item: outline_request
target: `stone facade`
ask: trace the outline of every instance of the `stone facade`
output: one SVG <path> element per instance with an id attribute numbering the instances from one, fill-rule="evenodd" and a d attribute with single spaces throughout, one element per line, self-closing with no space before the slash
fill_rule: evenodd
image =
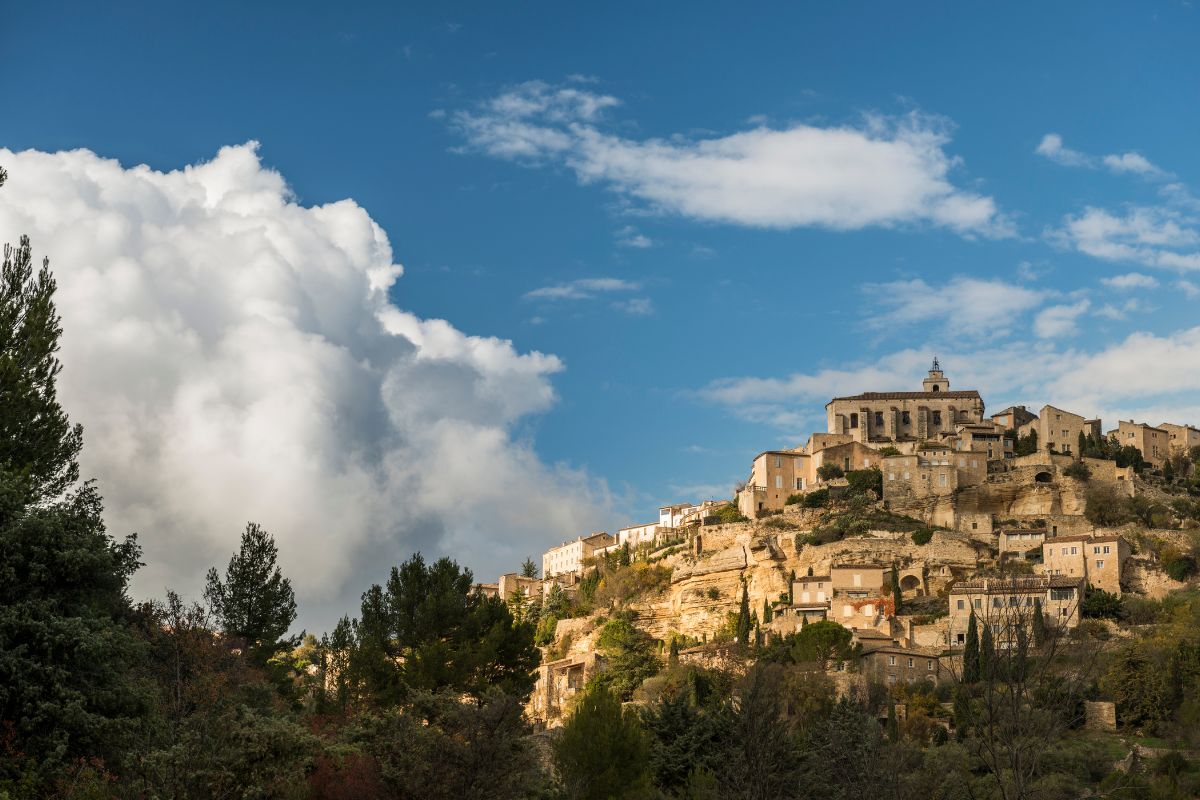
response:
<path id="1" fill-rule="evenodd" d="M 1032 620 L 1039 603 L 1046 624 L 1070 629 L 1079 625 L 1080 605 L 1084 584 L 1082 577 L 1040 575 L 1020 578 L 975 578 L 960 582 L 951 588 L 948 599 L 949 607 L 948 642 L 953 648 L 964 645 L 970 617 L 973 610 L 979 625 L 991 625 L 994 641 L 1000 646 L 1015 643 L 1017 627 L 1026 627 L 1026 635 L 1032 635 Z"/>
<path id="2" fill-rule="evenodd" d="M 1045 540 L 1046 534 L 1044 530 L 1032 529 L 1034 530 L 1003 530 L 998 533 L 998 549 L 1000 554 L 1027 558 L 1030 551 L 1040 548 Z"/>
<path id="3" fill-rule="evenodd" d="M 870 392 L 852 396 L 835 398 L 826 405 L 828 433 L 849 435 L 857 442 L 882 444 L 904 441 L 923 441 L 937 438 L 944 433 L 952 433 L 959 424 L 983 423 L 984 419 L 984 402 L 977 391 L 950 391 L 949 383 L 936 360 L 919 392 Z"/>
<path id="4" fill-rule="evenodd" d="M 1157 427 L 1168 434 L 1168 447 L 1171 452 L 1186 452 L 1195 447 L 1200 446 L 1200 429 L 1186 424 L 1178 425 L 1164 422 Z"/>
<path id="5" fill-rule="evenodd" d="M 1122 420 L 1115 431 L 1109 433 L 1110 437 L 1115 435 L 1118 444 L 1122 446 L 1131 445 L 1137 448 L 1141 452 L 1143 459 L 1155 467 L 1161 468 L 1169 453 L 1171 440 L 1168 431 L 1161 428 L 1156 428 L 1146 424 Z"/>
<path id="6" fill-rule="evenodd" d="M 861 654 L 858 659 L 859 670 L 870 680 L 891 685 L 921 681 L 939 682 L 943 677 L 938 650 L 931 648 L 902 646 L 900 642 L 894 640 L 886 644 L 876 645 L 864 642 Z"/>
<path id="7" fill-rule="evenodd" d="M 1042 407 L 1037 420 L 1031 425 L 1038 431 L 1038 449 L 1079 457 L 1079 435 L 1086 437 L 1090 434 L 1098 438 L 1100 434 L 1100 422 L 1096 419 L 1089 420 L 1083 416 L 1049 405 Z"/>
<path id="8" fill-rule="evenodd" d="M 1131 552 L 1128 542 L 1120 535 L 1086 536 L 1066 536 L 1047 539 L 1043 546 L 1043 572 L 1048 575 L 1077 577 L 1082 578 L 1093 587 L 1119 595 L 1122 590 L 1121 580 L 1125 564 Z"/>
<path id="9" fill-rule="evenodd" d="M 615 537 L 605 532 L 599 532 L 586 537 L 579 537 L 573 542 L 564 542 L 559 546 L 550 549 L 543 555 L 542 572 L 543 576 L 548 578 L 557 575 L 579 572 L 583 565 L 583 560 L 591 557 L 598 551 L 615 544 Z"/>
<path id="10" fill-rule="evenodd" d="M 1026 406 L 1012 406 L 991 416 L 991 421 L 1004 430 L 1018 430 L 1037 419 L 1037 415 L 1027 410 Z"/>
<path id="11" fill-rule="evenodd" d="M 621 546 L 627 544 L 632 548 L 645 543 L 653 543 L 658 537 L 660 530 L 658 523 L 649 523 L 619 529 L 617 534 L 616 545 Z"/>

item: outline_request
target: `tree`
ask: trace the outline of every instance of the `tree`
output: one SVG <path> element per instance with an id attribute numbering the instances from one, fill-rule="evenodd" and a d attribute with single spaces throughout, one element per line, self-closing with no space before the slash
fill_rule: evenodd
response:
<path id="1" fill-rule="evenodd" d="M 888 740 L 894 743 L 898 742 L 900 737 L 898 721 L 895 706 L 895 702 L 889 700 L 888 704 L 887 729 Z"/>
<path id="2" fill-rule="evenodd" d="M 82 446 L 82 427 L 72 424 L 57 400 L 56 379 L 63 368 L 56 355 L 62 330 L 54 299 L 57 286 L 45 258 L 35 277 L 30 242 L 24 235 L 16 248 L 6 244 L 0 275 L 0 468 L 6 472 L 12 485 L 33 503 L 58 497 L 79 478 L 77 458 Z"/>
<path id="3" fill-rule="evenodd" d="M 300 637 L 283 638 L 296 618 L 296 604 L 290 581 L 284 577 L 277 563 L 277 548 L 271 535 L 257 524 L 250 521 L 242 535 L 239 551 L 231 557 L 223 581 L 215 567 L 209 569 L 204 595 L 224 632 L 245 640 L 260 660 L 264 662 L 283 647 L 295 647 Z"/>
<path id="4" fill-rule="evenodd" d="M 844 473 L 843 469 L 835 464 L 822 464 L 817 471 L 818 476 L 822 481 L 827 481 L 843 477 Z"/>
<path id="5" fill-rule="evenodd" d="M 1047 633 L 1046 628 L 1045 617 L 1040 598 L 1035 598 L 1031 625 L 1034 648 L 1040 648 L 1045 642 Z"/>
<path id="6" fill-rule="evenodd" d="M 767 598 L 764 598 L 762 615 L 761 619 L 763 624 L 768 624 L 772 622 L 773 618 L 773 610 Z"/>
<path id="7" fill-rule="evenodd" d="M 629 615 L 619 615 L 604 625 L 597 640 L 597 650 L 605 657 L 606 669 L 594 678 L 594 682 L 611 688 L 621 701 L 627 701 L 644 680 L 658 673 L 661 669 L 661 662 L 657 654 L 654 639 L 634 625 Z"/>
<path id="8" fill-rule="evenodd" d="M 730 719 L 723 709 L 702 709 L 697 707 L 685 691 L 662 694 L 659 701 L 642 712 L 642 724 L 649 740 L 648 755 L 649 768 L 657 788 L 667 792 L 682 792 L 686 787 L 693 772 L 698 768 L 717 771 L 721 768 Z"/>
<path id="9" fill-rule="evenodd" d="M 752 625 L 750 615 L 747 586 L 743 579 L 742 586 L 742 594 L 739 609 L 735 632 L 736 640 L 740 645 L 745 646 L 749 644 L 749 639 Z"/>
<path id="10" fill-rule="evenodd" d="M 1088 583 L 1080 609 L 1082 617 L 1120 619 L 1123 614 L 1122 600 L 1118 595 L 1093 587 Z"/>
<path id="11" fill-rule="evenodd" d="M 118 543 L 104 530 L 102 499 L 92 483 L 76 485 L 82 429 L 71 425 L 57 398 L 59 319 L 53 300 L 55 284 L 46 262 L 34 279 L 28 239 L 22 238 L 18 249 L 6 248 L 0 275 L 0 577 L 0 750 L 0 788 L 20 781 L 27 796 L 50 796 L 52 783 L 70 761 L 97 759 L 102 768 L 118 769 L 131 751 L 129 736 L 148 705 L 148 698 L 136 682 L 141 651 L 128 622 L 133 613 L 126 593 L 130 576 L 139 566 L 140 551 L 133 536 Z"/>
<path id="12" fill-rule="evenodd" d="M 976 617 L 972 609 L 969 619 L 965 640 L 963 656 L 962 679 L 964 683 L 976 683 L 980 677 L 980 656 L 978 632 Z"/>
<path id="13" fill-rule="evenodd" d="M 527 557 L 522 565 L 521 571 L 522 577 L 536 579 L 538 576 L 539 569 L 537 565 L 531 557 Z"/>
<path id="14" fill-rule="evenodd" d="M 899 613 L 902 606 L 902 593 L 898 576 L 899 570 L 898 565 L 893 562 L 891 570 L 891 591 L 894 603 L 894 613 Z"/>
<path id="15" fill-rule="evenodd" d="M 634 711 L 624 712 L 618 698 L 603 685 L 590 688 L 582 697 L 575 710 L 567 720 L 553 748 L 554 763 L 567 796 L 579 800 L 620 800 L 652 797 L 645 737 Z"/>
<path id="16" fill-rule="evenodd" d="M 979 657 L 979 670 L 982 680 L 989 680 L 994 677 L 995 661 L 995 651 L 991 624 L 983 623 L 980 640 Z"/>

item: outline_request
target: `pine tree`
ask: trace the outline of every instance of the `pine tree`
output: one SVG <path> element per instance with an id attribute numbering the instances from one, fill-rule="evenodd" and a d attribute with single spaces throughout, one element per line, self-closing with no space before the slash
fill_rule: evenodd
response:
<path id="1" fill-rule="evenodd" d="M 979 641 L 976 617 L 972 609 L 969 619 L 963 655 L 962 677 L 963 683 L 976 683 L 980 677 L 980 662 Z"/>
<path id="2" fill-rule="evenodd" d="M 980 678 L 988 682 L 994 677 L 993 672 L 995 665 L 995 654 L 992 630 L 990 625 L 984 623 L 982 634 L 980 638 L 979 663 Z"/>
<path id="3" fill-rule="evenodd" d="M 290 581 L 284 577 L 277 563 L 277 548 L 271 535 L 252 521 L 242 534 L 239 550 L 230 560 L 223 580 L 214 566 L 208 571 L 205 597 L 225 633 L 246 640 L 261 661 L 265 661 L 283 647 L 294 647 L 300 637 L 283 638 L 296 618 L 296 604 Z"/>
<path id="4" fill-rule="evenodd" d="M 751 620 L 747 587 L 743 579 L 742 586 L 742 593 L 735 633 L 737 642 L 743 646 L 748 644 L 751 631 Z"/>
<path id="5" fill-rule="evenodd" d="M 538 576 L 538 567 L 531 557 L 527 557 L 522 565 L 521 572 L 522 576 L 526 578 L 536 579 Z"/>
<path id="6" fill-rule="evenodd" d="M 635 711 L 624 712 L 617 696 L 602 686 L 595 686 L 581 698 L 574 712 L 567 720 L 553 748 L 555 766 L 568 796 L 580 800 L 608 800 L 612 798 L 631 798 L 651 795 L 647 745 Z"/>

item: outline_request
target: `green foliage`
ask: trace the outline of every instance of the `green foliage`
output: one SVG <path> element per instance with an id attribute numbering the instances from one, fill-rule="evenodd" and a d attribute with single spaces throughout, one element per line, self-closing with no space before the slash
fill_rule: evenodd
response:
<path id="1" fill-rule="evenodd" d="M 1120 619 L 1124 617 L 1122 600 L 1119 596 L 1101 589 L 1097 589 L 1088 584 L 1080 608 L 1081 616 L 1088 618 L 1097 618 Z"/>
<path id="2" fill-rule="evenodd" d="M 894 612 L 898 614 L 901 610 L 903 602 L 902 593 L 899 580 L 899 566 L 894 562 L 890 572 L 891 576 L 890 580 L 891 584 L 890 588 L 892 593 L 894 604 Z"/>
<path id="3" fill-rule="evenodd" d="M 1129 499 L 1109 486 L 1093 486 L 1087 491 L 1086 500 L 1085 517 L 1094 524 L 1103 527 L 1117 527 L 1135 519 L 1130 508 Z"/>
<path id="4" fill-rule="evenodd" d="M 1014 442 L 1013 452 L 1016 457 L 1035 454 L 1038 449 L 1038 435 L 1036 429 L 1031 429 L 1027 435 L 1023 436 L 1017 436 L 1016 431 L 1010 429 L 1005 435 Z"/>
<path id="5" fill-rule="evenodd" d="M 735 632 L 736 641 L 740 645 L 744 646 L 748 645 L 750 639 L 751 623 L 747 587 L 743 579 L 742 586 L 742 591 Z"/>
<path id="6" fill-rule="evenodd" d="M 1064 476 L 1076 479 L 1082 481 L 1088 481 L 1091 477 L 1091 470 L 1085 462 L 1081 461 L 1076 461 L 1066 467 L 1062 472 Z"/>
<path id="7" fill-rule="evenodd" d="M 730 502 L 713 511 L 713 516 L 718 520 L 720 524 L 728 524 L 745 522 L 750 521 L 739 510 L 735 503 Z"/>
<path id="8" fill-rule="evenodd" d="M 706 591 L 706 595 L 708 599 L 714 601 L 719 600 L 721 595 L 719 589 L 714 586 L 710 586 Z"/>
<path id="9" fill-rule="evenodd" d="M 543 646 L 547 646 L 553 643 L 555 636 L 555 632 L 559 619 L 553 615 L 543 615 L 538 621 L 535 631 L 534 641 L 536 645 Z"/>
<path id="10" fill-rule="evenodd" d="M 649 768 L 656 786 L 664 792 L 684 792 L 696 770 L 700 769 L 712 773 L 720 771 L 729 734 L 730 718 L 723 708 L 701 708 L 687 692 L 679 691 L 665 694 L 642 713 L 642 721 L 649 744 Z"/>
<path id="11" fill-rule="evenodd" d="M 775 640 L 763 650 L 759 657 L 759 661 L 765 663 L 790 664 L 796 665 L 817 663 L 824 664 L 849 657 L 851 653 L 851 644 L 852 634 L 848 628 L 830 620 L 819 620 L 805 625 L 797 632 Z"/>
<path id="12" fill-rule="evenodd" d="M 884 458 L 894 456 L 898 456 L 902 454 L 898 448 L 889 445 L 879 449 L 879 455 Z"/>
<path id="13" fill-rule="evenodd" d="M 623 711 L 619 698 L 605 686 L 598 685 L 591 688 L 582 696 L 574 712 L 567 720 L 553 748 L 554 764 L 566 794 L 574 800 L 620 800 L 652 797 L 646 739 L 635 713 Z"/>
<path id="14" fill-rule="evenodd" d="M 926 545 L 932 538 L 933 534 L 933 530 L 929 528 L 921 528 L 912 532 L 911 538 L 914 544 L 919 545 Z"/>
<path id="15" fill-rule="evenodd" d="M 277 563 L 277 548 L 272 537 L 258 525 L 250 522 L 242 535 L 239 551 L 230 559 L 223 581 L 215 567 L 208 571 L 205 597 L 225 633 L 245 641 L 263 662 L 283 647 L 295 647 L 300 637 L 283 638 L 296 616 L 296 605 L 290 581 L 283 577 Z"/>
<path id="16" fill-rule="evenodd" d="M 981 662 L 980 645 L 977 620 L 973 610 L 969 618 L 964 647 L 962 666 L 962 681 L 968 684 L 977 682 L 981 676 Z"/>
<path id="17" fill-rule="evenodd" d="M 822 464 L 817 470 L 817 475 L 821 480 L 826 481 L 844 477 L 844 473 L 843 469 L 835 464 Z"/>
<path id="18" fill-rule="evenodd" d="M 771 605 L 768 600 L 764 597 L 761 620 L 764 625 L 773 621 L 773 610 Z"/>
<path id="19" fill-rule="evenodd" d="M 826 488 L 820 488 L 809 492 L 801 496 L 801 505 L 806 508 L 823 508 L 828 506 L 829 502 L 829 490 Z"/>
<path id="20" fill-rule="evenodd" d="M 22 236 L 17 247 L 5 245 L 0 274 L 0 468 L 8 475 L 8 491 L 18 491 L 30 502 L 59 496 L 79 478 L 77 458 L 82 446 L 82 428 L 72 424 L 57 401 L 56 379 L 62 368 L 56 356 L 62 331 L 54 300 L 57 285 L 45 260 L 35 276 L 29 238 Z"/>
<path id="21" fill-rule="evenodd" d="M 1197 561 L 1194 555 L 1176 550 L 1166 552 L 1162 558 L 1162 566 L 1165 572 L 1173 579 L 1177 581 L 1182 581 L 1186 580 L 1197 572 Z"/>
<path id="22" fill-rule="evenodd" d="M 521 575 L 526 578 L 537 578 L 539 573 L 539 568 L 538 566 L 531 557 L 527 557 L 523 563 L 521 569 Z"/>
<path id="23" fill-rule="evenodd" d="M 605 623 L 597 640 L 597 649 L 604 657 L 606 664 L 605 670 L 593 678 L 593 684 L 612 690 L 623 702 L 631 699 L 634 691 L 647 679 L 658 673 L 663 667 L 657 652 L 657 643 L 651 636 L 635 626 L 629 614 L 621 614 Z"/>
<path id="24" fill-rule="evenodd" d="M 867 469 L 849 471 L 845 475 L 849 484 L 850 494 L 864 494 L 873 491 L 875 498 L 881 498 L 883 494 L 883 480 L 881 470 L 875 466 Z"/>

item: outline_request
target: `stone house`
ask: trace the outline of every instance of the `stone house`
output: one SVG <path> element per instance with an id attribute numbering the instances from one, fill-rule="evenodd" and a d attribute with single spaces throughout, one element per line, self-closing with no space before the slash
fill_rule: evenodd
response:
<path id="1" fill-rule="evenodd" d="M 889 501 L 904 502 L 918 499 L 953 495 L 961 487 L 980 485 L 988 479 L 988 455 L 974 451 L 957 451 L 945 446 L 931 447 L 927 445 L 917 453 L 909 455 L 889 456 L 883 460 L 883 475 L 884 499 Z"/>
<path id="2" fill-rule="evenodd" d="M 904 441 L 921 441 L 938 438 L 942 433 L 953 432 L 958 424 L 981 423 L 984 418 L 984 402 L 977 391 L 951 391 L 949 384 L 936 358 L 919 392 L 868 392 L 853 396 L 833 398 L 826 406 L 828 433 L 849 435 L 857 442 L 882 444 Z"/>
<path id="3" fill-rule="evenodd" d="M 1044 542 L 1042 571 L 1047 575 L 1077 577 L 1096 588 L 1120 595 L 1122 570 L 1131 553 L 1131 549 L 1127 541 L 1121 535 L 1106 535 L 1098 536 L 1082 535 L 1051 538 Z"/>
<path id="4" fill-rule="evenodd" d="M 599 532 L 586 537 L 578 537 L 574 542 L 564 542 L 559 546 L 552 548 L 544 553 L 542 561 L 542 575 L 547 578 L 557 575 L 569 573 L 578 573 L 582 568 L 584 559 L 594 556 L 597 552 L 615 544 L 615 537 L 605 532 Z"/>
<path id="5" fill-rule="evenodd" d="M 1046 538 L 1046 530 L 1036 529 L 1018 529 L 1016 530 L 1002 530 L 998 532 L 998 550 L 1001 556 L 1014 556 L 1022 558 L 1028 558 L 1030 552 L 1041 547 Z"/>
<path id="6" fill-rule="evenodd" d="M 1186 424 L 1178 425 L 1164 422 L 1157 427 L 1168 434 L 1168 446 L 1170 452 L 1188 452 L 1191 448 L 1200 446 L 1200 429 Z"/>
<path id="7" fill-rule="evenodd" d="M 832 591 L 830 602 L 830 617 L 846 627 L 876 628 L 884 624 L 895 612 L 891 588 L 892 570 L 890 566 L 868 563 L 854 564 L 833 565 L 830 570 L 830 584 Z"/>
<path id="8" fill-rule="evenodd" d="M 542 581 L 537 578 L 530 578 L 518 573 L 507 573 L 499 577 L 496 595 L 506 601 L 515 594 L 519 594 L 527 598 L 542 594 Z"/>
<path id="9" fill-rule="evenodd" d="M 660 532 L 660 527 L 656 522 L 632 526 L 619 529 L 617 534 L 616 545 L 621 546 L 628 544 L 630 548 L 634 548 L 643 543 L 652 543 L 656 541 Z"/>
<path id="10" fill-rule="evenodd" d="M 991 416 L 991 421 L 1004 431 L 1011 430 L 1018 430 L 1039 418 L 1035 414 L 1027 410 L 1026 405 L 1011 406 Z"/>
<path id="11" fill-rule="evenodd" d="M 1012 441 L 1004 437 L 1004 429 L 990 423 L 959 425 L 953 434 L 947 434 L 942 437 L 942 443 L 959 452 L 965 451 L 977 453 L 989 460 L 998 460 L 1012 455 Z"/>
<path id="12" fill-rule="evenodd" d="M 1066 455 L 1079 456 L 1079 439 L 1081 434 L 1085 437 L 1089 435 L 1100 438 L 1100 421 L 1096 419 L 1086 419 L 1082 416 L 1047 404 L 1042 408 L 1037 420 L 1024 428 L 1026 433 L 1030 428 L 1037 430 L 1039 449 Z"/>
<path id="13" fill-rule="evenodd" d="M 1120 446 L 1132 445 L 1140 451 L 1144 460 L 1157 468 L 1161 468 L 1165 462 L 1170 450 L 1170 437 L 1168 431 L 1161 428 L 1156 428 L 1147 424 L 1121 420 L 1116 430 L 1109 433 L 1110 438 L 1115 435 L 1117 442 Z"/>
<path id="14" fill-rule="evenodd" d="M 1079 625 L 1081 600 L 1084 585 L 1083 578 L 1052 575 L 1038 575 L 1009 578 L 977 577 L 956 583 L 950 590 L 948 597 L 949 617 L 947 631 L 948 645 L 963 646 L 972 610 L 979 625 L 991 625 L 994 642 L 1003 647 L 1016 642 L 1016 630 L 1022 626 L 1031 637 L 1033 616 L 1039 603 L 1045 624 L 1071 629 Z"/>
<path id="15" fill-rule="evenodd" d="M 751 474 L 744 488 L 738 492 L 737 501 L 739 511 L 745 516 L 753 519 L 760 511 L 777 511 L 783 509 L 788 497 L 809 488 L 810 478 L 809 455 L 799 450 L 778 450 L 761 452 L 753 461 Z"/>
<path id="16" fill-rule="evenodd" d="M 882 644 L 866 641 L 862 641 L 862 649 L 858 658 L 858 670 L 869 679 L 891 685 L 929 680 L 937 684 L 943 677 L 939 651 L 933 648 L 906 646 L 895 639 Z"/>
<path id="17" fill-rule="evenodd" d="M 530 697 L 528 710 L 532 719 L 544 722 L 559 718 L 571 699 L 583 691 L 589 679 L 604 668 L 604 658 L 593 650 L 586 653 L 573 653 L 564 658 L 541 664 L 538 668 L 533 692 Z"/>

